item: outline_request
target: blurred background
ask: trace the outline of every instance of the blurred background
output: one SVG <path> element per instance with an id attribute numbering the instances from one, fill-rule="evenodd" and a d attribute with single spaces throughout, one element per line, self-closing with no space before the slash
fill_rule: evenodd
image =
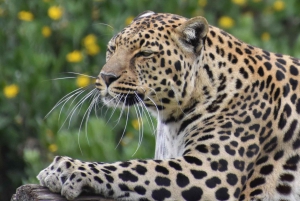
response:
<path id="1" fill-rule="evenodd" d="M 201 15 L 206 17 L 209 23 L 223 29 L 246 42 L 270 51 L 292 55 L 300 58 L 300 0 L 224 0 L 220 1 L 208 0 L 90 0 L 41 0 L 37 1 L 27 0 L 0 0 L 0 183 L 0 200 L 9 200 L 17 187 L 26 183 L 37 183 L 36 176 L 40 170 L 46 167 L 52 160 L 55 155 L 66 155 L 84 160 L 112 162 L 118 160 L 126 160 L 134 158 L 152 158 L 154 154 L 154 130 L 155 119 L 149 117 L 145 111 L 143 118 L 139 117 L 143 111 L 133 108 L 129 113 L 103 107 L 100 102 L 88 115 L 91 99 L 85 96 L 94 88 L 94 79 L 88 76 L 96 76 L 105 62 L 106 45 L 110 38 L 131 22 L 133 17 L 146 10 L 152 10 L 156 12 L 168 12 L 190 17 Z M 45 117 L 62 97 L 61 104 Z M 140 144 L 142 126 L 144 133 Z"/>

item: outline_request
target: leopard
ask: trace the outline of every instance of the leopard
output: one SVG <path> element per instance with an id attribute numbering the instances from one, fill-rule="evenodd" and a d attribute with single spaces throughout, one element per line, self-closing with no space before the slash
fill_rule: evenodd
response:
<path id="1" fill-rule="evenodd" d="M 198 200 L 291 201 L 300 200 L 300 60 L 291 56 L 270 52 L 248 44 L 219 28 L 208 24 L 206 17 L 198 16 L 189 19 L 175 14 L 146 11 L 137 16 L 132 22 L 109 41 L 107 46 L 106 61 L 95 81 L 95 86 L 104 104 L 110 107 L 126 107 L 137 106 L 147 108 L 157 120 L 155 150 L 154 159 L 134 159 L 126 161 L 106 162 L 87 162 L 65 156 L 57 156 L 50 165 L 39 173 L 37 177 L 41 184 L 54 192 L 59 192 L 69 200 L 73 200 L 86 190 L 116 200 L 181 200 L 194 201 Z"/>

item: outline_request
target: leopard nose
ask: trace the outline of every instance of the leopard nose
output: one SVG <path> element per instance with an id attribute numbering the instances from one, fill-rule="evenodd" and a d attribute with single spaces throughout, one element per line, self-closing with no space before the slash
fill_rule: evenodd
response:
<path id="1" fill-rule="evenodd" d="M 117 75 L 110 73 L 106 73 L 102 72 L 100 73 L 101 77 L 107 86 L 107 87 L 112 83 L 118 79 L 119 79 L 120 76 L 115 76 Z"/>

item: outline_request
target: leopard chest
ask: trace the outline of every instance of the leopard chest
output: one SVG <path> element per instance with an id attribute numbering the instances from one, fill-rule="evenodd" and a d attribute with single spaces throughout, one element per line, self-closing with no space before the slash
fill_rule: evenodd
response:
<path id="1" fill-rule="evenodd" d="M 178 133 L 179 127 L 179 125 L 175 123 L 169 124 L 167 125 L 159 121 L 158 120 L 156 138 L 155 159 L 159 159 L 174 158 L 180 156 L 182 156 L 184 151 L 184 138 L 183 133 Z"/>

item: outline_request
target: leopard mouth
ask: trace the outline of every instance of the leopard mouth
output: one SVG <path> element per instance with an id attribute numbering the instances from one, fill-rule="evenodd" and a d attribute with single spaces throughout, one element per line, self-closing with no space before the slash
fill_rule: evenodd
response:
<path id="1" fill-rule="evenodd" d="M 121 106 L 119 107 L 125 106 L 129 106 L 129 107 L 140 103 L 144 101 L 144 94 L 138 93 L 122 94 L 118 94 L 118 95 L 114 97 L 112 95 L 108 94 L 106 96 L 102 98 L 105 104 L 109 106 Z"/>
<path id="2" fill-rule="evenodd" d="M 136 94 L 128 94 L 124 96 L 124 95 L 120 97 L 121 102 L 125 103 L 126 106 L 131 106 L 139 103 L 143 101 L 144 99 L 144 95 L 139 93 L 134 93 Z"/>

